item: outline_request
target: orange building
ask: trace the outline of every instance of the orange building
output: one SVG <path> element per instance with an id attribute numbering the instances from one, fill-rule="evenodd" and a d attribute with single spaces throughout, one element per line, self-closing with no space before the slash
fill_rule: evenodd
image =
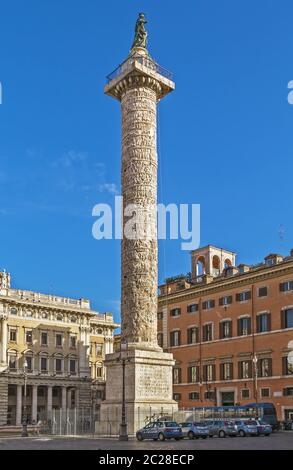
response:
<path id="1" fill-rule="evenodd" d="M 272 402 L 276 407 L 279 420 L 293 417 L 293 249 L 288 257 L 275 254 L 268 255 L 263 262 L 254 266 L 241 264 L 236 267 L 236 254 L 210 245 L 192 252 L 191 257 L 192 268 L 190 276 L 179 276 L 166 280 L 166 284 L 160 286 L 160 292 L 158 302 L 158 342 L 165 350 L 173 353 L 176 363 L 173 371 L 174 399 L 178 401 L 180 408 L 202 406 L 245 404 L 252 402 Z"/>

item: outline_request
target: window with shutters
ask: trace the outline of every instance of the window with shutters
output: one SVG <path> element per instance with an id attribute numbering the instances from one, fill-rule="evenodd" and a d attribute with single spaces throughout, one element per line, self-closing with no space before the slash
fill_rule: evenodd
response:
<path id="1" fill-rule="evenodd" d="M 287 387 L 283 389 L 283 395 L 286 396 L 293 396 L 293 387 Z"/>
<path id="2" fill-rule="evenodd" d="M 187 312 L 189 313 L 193 313 L 198 311 L 198 304 L 190 304 L 192 305 L 188 305 L 187 308 Z"/>
<path id="3" fill-rule="evenodd" d="M 214 401 L 215 399 L 215 392 L 213 391 L 206 391 L 204 395 L 205 399 L 208 400 Z"/>
<path id="4" fill-rule="evenodd" d="M 231 304 L 233 300 L 233 297 L 231 296 L 225 296 L 219 299 L 219 305 L 222 306 L 227 306 Z"/>
<path id="5" fill-rule="evenodd" d="M 181 368 L 175 367 L 173 370 L 173 384 L 180 384 L 181 382 Z"/>
<path id="6" fill-rule="evenodd" d="M 227 362 L 228 363 L 224 363 L 220 364 L 220 376 L 221 380 L 232 380 L 233 378 L 233 363 Z"/>
<path id="7" fill-rule="evenodd" d="M 238 318 L 238 336 L 245 336 L 251 334 L 251 318 L 249 317 Z"/>
<path id="8" fill-rule="evenodd" d="M 258 293 L 258 297 L 266 297 L 268 294 L 268 289 L 265 285 L 264 287 L 259 288 Z"/>
<path id="9" fill-rule="evenodd" d="M 289 328 L 293 328 L 293 309 L 286 309 L 288 310 L 283 310 L 281 313 L 282 319 L 281 317 L 282 328 L 284 329 Z"/>
<path id="10" fill-rule="evenodd" d="M 271 315 L 268 313 L 263 313 L 258 315 L 257 316 L 256 322 L 257 324 L 257 333 L 261 333 L 271 331 Z"/>
<path id="11" fill-rule="evenodd" d="M 202 306 L 203 310 L 207 310 L 211 309 L 215 307 L 215 300 L 208 300 L 204 302 L 203 302 Z"/>
<path id="12" fill-rule="evenodd" d="M 220 322 L 219 326 L 220 328 L 220 339 L 231 338 L 232 336 L 232 321 L 228 320 L 226 321 L 224 321 Z"/>
<path id="13" fill-rule="evenodd" d="M 170 311 L 170 316 L 173 317 L 177 317 L 181 315 L 181 309 L 179 308 L 175 308 Z"/>
<path id="14" fill-rule="evenodd" d="M 265 388 L 261 388 L 260 394 L 261 398 L 265 398 L 270 397 L 270 388 L 266 388 L 268 387 Z"/>
<path id="15" fill-rule="evenodd" d="M 280 284 L 280 291 L 283 292 L 288 292 L 293 290 L 293 281 L 287 281 L 285 282 Z"/>
<path id="16" fill-rule="evenodd" d="M 192 400 L 199 400 L 199 392 L 190 392 L 189 395 L 189 399 Z"/>
<path id="17" fill-rule="evenodd" d="M 198 328 L 196 327 L 192 327 L 187 329 L 187 340 L 188 344 L 194 344 L 198 342 Z"/>
<path id="18" fill-rule="evenodd" d="M 181 342 L 181 334 L 180 330 L 175 330 L 177 331 L 172 331 L 170 334 L 170 345 L 171 347 L 180 346 Z"/>
<path id="19" fill-rule="evenodd" d="M 213 339 L 213 325 L 214 324 L 211 323 L 203 325 L 203 340 L 204 342 L 208 341 L 212 341 Z"/>
<path id="20" fill-rule="evenodd" d="M 267 377 L 272 376 L 272 360 L 273 359 L 269 358 L 258 359 L 258 376 L 261 377 Z"/>
<path id="21" fill-rule="evenodd" d="M 213 364 L 206 364 L 208 365 L 204 365 L 203 370 L 203 378 L 204 382 L 208 382 L 215 381 L 215 365 Z"/>
<path id="22" fill-rule="evenodd" d="M 199 376 L 198 378 L 199 372 L 198 366 L 190 366 L 187 371 L 188 373 L 188 383 L 195 383 L 199 381 Z"/>
<path id="23" fill-rule="evenodd" d="M 283 365 L 282 370 L 283 368 L 283 375 L 293 375 L 293 363 L 291 363 L 289 358 L 290 357 L 286 356 L 282 358 Z"/>
<path id="24" fill-rule="evenodd" d="M 251 291 L 246 291 L 238 293 L 236 295 L 236 301 L 241 302 L 247 301 L 251 299 Z"/>
<path id="25" fill-rule="evenodd" d="M 247 360 L 245 361 L 241 361 L 238 363 L 239 371 L 239 379 L 247 379 L 252 377 L 252 362 L 251 360 Z"/>

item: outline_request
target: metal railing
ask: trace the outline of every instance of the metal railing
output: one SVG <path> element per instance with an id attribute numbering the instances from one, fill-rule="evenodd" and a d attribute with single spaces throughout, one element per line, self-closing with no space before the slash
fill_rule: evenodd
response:
<path id="1" fill-rule="evenodd" d="M 173 78 L 173 74 L 169 71 L 158 64 L 149 57 L 135 54 L 128 58 L 106 77 L 108 84 L 112 80 L 116 78 L 122 73 L 126 71 L 135 61 L 161 75 L 170 80 Z"/>

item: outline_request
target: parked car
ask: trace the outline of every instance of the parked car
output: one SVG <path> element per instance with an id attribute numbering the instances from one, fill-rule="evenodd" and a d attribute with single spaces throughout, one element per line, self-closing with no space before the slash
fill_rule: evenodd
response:
<path id="1" fill-rule="evenodd" d="M 234 421 L 228 420 L 211 420 L 205 422 L 209 429 L 209 437 L 213 437 L 215 435 L 219 437 L 223 438 L 227 436 L 235 437 L 237 435 L 237 431 L 233 422 Z"/>
<path id="2" fill-rule="evenodd" d="M 257 423 L 258 435 L 262 435 L 269 436 L 272 432 L 272 426 L 264 421 L 260 419 L 256 420 Z"/>
<path id="3" fill-rule="evenodd" d="M 182 432 L 183 437 L 187 437 L 190 439 L 196 439 L 201 438 L 206 439 L 209 435 L 209 428 L 205 423 L 201 422 L 185 422 L 178 424 L 181 426 Z"/>
<path id="4" fill-rule="evenodd" d="M 236 419 L 234 422 L 235 428 L 240 437 L 244 437 L 248 435 L 251 436 L 255 436 L 259 435 L 258 428 L 258 424 L 256 420 L 247 419 L 241 420 Z"/>
<path id="5" fill-rule="evenodd" d="M 136 432 L 136 436 L 137 440 L 141 441 L 145 439 L 150 439 L 164 441 L 165 439 L 169 439 L 173 438 L 176 440 L 182 439 L 183 436 L 181 427 L 176 422 L 172 421 L 156 421 L 148 424 L 144 427 Z"/>

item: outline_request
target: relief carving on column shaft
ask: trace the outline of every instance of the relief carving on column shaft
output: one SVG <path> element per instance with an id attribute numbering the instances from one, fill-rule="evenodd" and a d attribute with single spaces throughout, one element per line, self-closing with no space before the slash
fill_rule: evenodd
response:
<path id="1" fill-rule="evenodd" d="M 133 99 L 141 97 L 149 97 L 148 92 L 152 92 L 156 94 L 156 98 L 160 96 L 162 91 L 161 84 L 155 79 L 149 76 L 134 73 L 125 78 L 118 82 L 115 88 L 114 92 L 118 99 L 122 100 L 127 92 L 131 91 L 133 94 Z"/>

